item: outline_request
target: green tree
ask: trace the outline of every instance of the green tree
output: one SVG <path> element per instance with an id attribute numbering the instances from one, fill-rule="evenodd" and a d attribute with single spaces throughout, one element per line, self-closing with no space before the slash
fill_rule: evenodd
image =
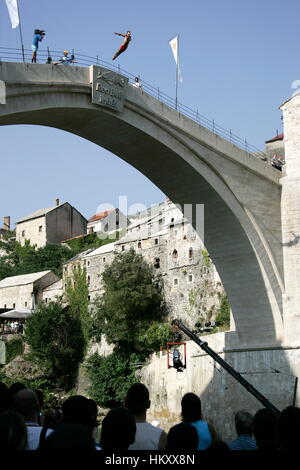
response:
<path id="1" fill-rule="evenodd" d="M 73 251 L 65 246 L 57 244 L 50 244 L 36 249 L 36 247 L 30 245 L 29 241 L 26 241 L 24 245 L 22 245 L 15 241 L 9 241 L 9 243 L 5 244 L 5 248 L 7 255 L 0 259 L 0 280 L 8 276 L 12 276 L 48 270 L 52 270 L 57 276 L 61 277 L 62 273 L 62 264 L 75 255 Z"/>
<path id="2" fill-rule="evenodd" d="M 51 302 L 48 304 L 40 304 L 37 310 L 31 318 L 27 320 L 25 332 L 25 339 L 31 349 L 31 355 L 44 369 L 46 374 L 51 380 L 54 386 L 60 387 L 66 390 L 70 389 L 74 384 L 78 369 L 79 363 L 83 360 L 85 348 L 85 341 L 80 320 L 72 314 L 70 307 L 65 307 L 59 302 Z"/>
<path id="3" fill-rule="evenodd" d="M 219 311 L 216 317 L 216 321 L 221 323 L 219 324 L 223 325 L 230 326 L 230 305 L 228 299 L 226 295 L 224 295 L 223 297 L 222 295 Z"/>
<path id="4" fill-rule="evenodd" d="M 120 346 L 125 345 L 133 350 L 139 350 L 139 339 L 150 326 L 154 322 L 158 322 L 162 321 L 166 313 L 163 297 L 160 289 L 154 281 L 154 273 L 153 268 L 144 261 L 141 255 L 136 254 L 135 250 L 131 249 L 129 251 L 117 254 L 114 259 L 111 265 L 107 266 L 102 275 L 104 294 L 96 300 L 93 306 L 94 328 L 94 335 L 97 330 L 106 336 L 108 343 L 113 343 Z"/>
<path id="5" fill-rule="evenodd" d="M 87 362 L 87 368 L 91 381 L 91 385 L 89 391 L 91 398 L 95 400 L 100 406 L 110 407 L 120 405 L 122 405 L 128 390 L 131 385 L 136 382 L 135 371 L 134 363 L 139 359 L 135 353 L 128 356 L 118 351 L 116 351 L 112 354 L 105 357 L 101 356 L 96 353 L 89 358 Z"/>
<path id="6" fill-rule="evenodd" d="M 67 279 L 67 285 L 65 291 L 65 300 L 68 305 L 69 306 L 73 316 L 78 319 L 81 323 L 85 338 L 87 342 L 90 335 L 91 323 L 91 318 L 89 312 L 89 302 L 88 298 L 89 294 L 86 270 L 79 265 L 73 268 L 72 276 Z"/>

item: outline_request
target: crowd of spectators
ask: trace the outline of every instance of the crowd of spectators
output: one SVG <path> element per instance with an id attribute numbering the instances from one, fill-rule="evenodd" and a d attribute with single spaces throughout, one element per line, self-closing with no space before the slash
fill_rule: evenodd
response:
<path id="1" fill-rule="evenodd" d="M 24 326 L 24 322 L 21 320 L 5 320 L 0 322 L 0 330 L 1 334 L 22 334 L 23 332 Z"/>
<path id="2" fill-rule="evenodd" d="M 124 452 L 128 450 L 166 450 L 173 453 L 184 452 L 193 452 L 199 450 L 230 452 L 232 450 L 256 451 L 263 450 L 297 450 L 299 445 L 300 408 L 289 406 L 278 415 L 266 408 L 258 410 L 253 417 L 247 410 L 239 410 L 234 417 L 236 438 L 230 442 L 225 442 L 218 437 L 218 430 L 202 416 L 201 401 L 195 393 L 186 393 L 181 399 L 181 422 L 171 427 L 168 433 L 147 421 L 147 411 L 151 405 L 148 389 L 143 383 L 136 383 L 129 388 L 124 405 L 113 408 L 107 413 L 102 422 L 99 443 L 97 439 L 97 402 L 80 395 L 71 396 L 63 402 L 60 410 L 52 414 L 43 414 L 43 393 L 38 390 L 30 390 L 23 384 L 18 382 L 8 387 L 0 381 L 0 449 L 12 451 L 23 450 L 52 451 L 85 451 Z"/>

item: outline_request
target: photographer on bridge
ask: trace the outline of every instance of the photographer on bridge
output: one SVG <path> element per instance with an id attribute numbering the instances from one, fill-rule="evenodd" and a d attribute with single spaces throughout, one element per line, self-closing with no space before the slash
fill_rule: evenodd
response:
<path id="1" fill-rule="evenodd" d="M 32 51 L 33 51 L 31 63 L 36 63 L 36 59 L 37 55 L 38 45 L 43 39 L 45 35 L 45 31 L 43 30 L 35 29 L 34 32 L 33 40 L 32 45 Z"/>

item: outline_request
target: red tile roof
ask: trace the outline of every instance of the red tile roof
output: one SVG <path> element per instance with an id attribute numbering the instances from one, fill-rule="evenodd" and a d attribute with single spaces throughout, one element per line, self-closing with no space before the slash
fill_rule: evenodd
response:
<path id="1" fill-rule="evenodd" d="M 64 240 L 60 243 L 63 243 L 71 240 L 80 238 L 88 236 L 86 235 L 88 234 L 83 234 L 81 235 L 80 235 Z"/>
<path id="2" fill-rule="evenodd" d="M 88 223 L 100 220 L 104 218 L 116 209 L 110 209 L 112 210 L 104 211 L 91 217 L 88 221 Z"/>
<path id="3" fill-rule="evenodd" d="M 267 141 L 265 141 L 265 143 L 269 143 L 274 142 L 279 140 L 283 140 L 284 136 L 284 134 L 282 133 L 278 135 Z"/>

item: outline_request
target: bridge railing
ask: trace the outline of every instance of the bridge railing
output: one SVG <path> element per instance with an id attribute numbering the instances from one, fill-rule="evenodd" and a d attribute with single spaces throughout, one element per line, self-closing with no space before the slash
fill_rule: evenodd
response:
<path id="1" fill-rule="evenodd" d="M 246 138 L 242 138 L 238 136 L 230 130 L 228 130 L 218 124 L 212 119 L 212 120 L 199 113 L 199 111 L 191 108 L 177 101 L 160 90 L 160 88 L 152 85 L 143 80 L 139 75 L 143 89 L 149 94 L 165 104 L 175 109 L 180 113 L 188 117 L 200 125 L 210 130 L 224 139 L 228 141 L 233 145 L 266 162 L 270 163 L 265 152 L 263 152 L 248 142 Z M 76 54 L 74 66 L 79 65 L 85 66 L 98 65 L 119 73 L 127 77 L 131 83 L 134 83 L 135 75 L 122 69 L 119 65 L 114 65 L 99 58 L 98 56 L 94 57 L 83 54 Z M 21 49 L 0 47 L 0 61 L 22 62 L 23 56 Z M 48 58 L 48 51 L 38 49 L 38 63 L 46 63 Z M 58 61 L 62 55 L 62 51 L 52 51 L 51 49 L 50 54 L 53 62 Z M 24 54 L 25 62 L 31 62 L 32 51 L 29 49 L 24 49 Z"/>

